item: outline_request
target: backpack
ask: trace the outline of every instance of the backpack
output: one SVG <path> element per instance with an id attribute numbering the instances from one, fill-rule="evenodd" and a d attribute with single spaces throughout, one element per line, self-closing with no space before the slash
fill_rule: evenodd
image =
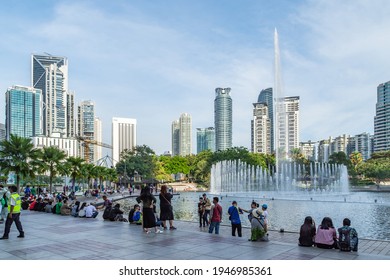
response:
<path id="1" fill-rule="evenodd" d="M 108 206 L 107 206 L 104 211 L 103 215 L 103 219 L 105 219 L 105 220 L 110 218 L 110 213 L 112 208 Z"/>
<path id="2" fill-rule="evenodd" d="M 134 222 L 133 217 L 135 210 L 133 209 L 131 209 L 128 216 L 128 220 L 130 223 Z"/>
<path id="3" fill-rule="evenodd" d="M 350 228 L 340 228 L 338 229 L 339 235 L 339 247 L 341 251 L 351 251 L 350 242 Z"/>

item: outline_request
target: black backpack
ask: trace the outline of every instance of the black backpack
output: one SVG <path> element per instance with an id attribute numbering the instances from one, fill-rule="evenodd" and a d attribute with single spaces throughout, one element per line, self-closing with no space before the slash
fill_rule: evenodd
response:
<path id="1" fill-rule="evenodd" d="M 343 228 L 339 228 L 338 230 L 339 234 L 339 247 L 341 251 L 351 251 L 350 242 L 350 229 Z"/>
<path id="2" fill-rule="evenodd" d="M 103 219 L 105 219 L 105 220 L 110 218 L 110 213 L 112 208 L 109 206 L 107 206 L 104 211 L 103 215 Z"/>
<path id="3" fill-rule="evenodd" d="M 131 209 L 128 216 L 128 221 L 129 223 L 133 223 L 134 222 L 133 218 L 135 210 L 133 209 Z"/>

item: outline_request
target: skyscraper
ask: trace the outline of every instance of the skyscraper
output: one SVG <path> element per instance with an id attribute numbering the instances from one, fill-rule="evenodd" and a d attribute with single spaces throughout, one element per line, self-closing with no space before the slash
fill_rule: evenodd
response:
<path id="1" fill-rule="evenodd" d="M 209 150 L 213 152 L 215 151 L 215 130 L 212 126 L 207 128 L 197 128 L 197 153 L 199 153 L 205 150 Z"/>
<path id="2" fill-rule="evenodd" d="M 215 88 L 216 96 L 214 102 L 214 111 L 215 133 L 216 151 L 223 150 L 227 149 L 232 147 L 232 99 L 230 95 L 231 88 Z"/>
<path id="3" fill-rule="evenodd" d="M 180 129 L 179 120 L 174 120 L 176 121 L 173 121 L 171 126 L 172 144 L 172 156 L 176 156 L 180 154 Z"/>
<path id="4" fill-rule="evenodd" d="M 299 147 L 299 96 L 295 96 L 291 97 L 286 97 L 282 98 L 282 100 L 277 102 L 278 106 L 283 108 L 277 108 L 276 121 L 278 128 L 274 127 L 279 131 L 278 135 L 279 151 L 281 158 L 289 157 L 290 152 L 294 149 Z"/>
<path id="5" fill-rule="evenodd" d="M 379 85 L 378 84 L 377 91 L 376 115 L 374 118 L 374 152 L 390 150 L 390 81 L 386 82 Z"/>
<path id="6" fill-rule="evenodd" d="M 101 143 L 102 141 L 102 124 L 101 120 L 97 117 L 95 117 L 94 126 L 94 131 L 95 139 L 96 141 Z M 102 158 L 102 146 L 98 145 L 95 145 L 94 150 L 94 157 L 95 161 L 96 161 Z"/>
<path id="7" fill-rule="evenodd" d="M 251 148 L 252 152 L 257 153 L 271 154 L 271 123 L 268 112 L 268 107 L 266 103 L 254 103 L 253 114 L 253 118 L 251 122 Z"/>
<path id="8" fill-rule="evenodd" d="M 67 58 L 54 56 L 48 54 L 46 55 L 38 55 L 32 54 L 32 74 L 31 78 L 32 82 L 32 87 L 42 90 L 43 113 L 42 117 L 43 123 L 43 134 L 49 136 L 54 132 L 58 132 L 63 135 L 67 135 L 67 123 L 68 119 L 67 110 L 68 75 L 68 63 Z"/>
<path id="9" fill-rule="evenodd" d="M 136 119 L 126 118 L 122 118 L 114 117 L 112 120 L 112 141 L 113 153 L 112 157 L 115 164 L 121 160 L 120 155 L 125 149 L 132 150 L 136 145 L 136 126 L 137 122 Z"/>
<path id="10" fill-rule="evenodd" d="M 270 148 L 272 153 L 274 150 L 274 110 L 273 105 L 274 107 L 273 98 L 273 90 L 272 88 L 262 89 L 258 97 L 258 103 L 263 103 L 267 105 L 268 109 L 268 118 L 270 121 L 270 138 L 271 136 L 270 143 L 271 147 Z"/>
<path id="11" fill-rule="evenodd" d="M 77 135 L 85 139 L 90 140 L 95 140 L 95 115 L 94 102 L 90 101 L 82 101 L 78 107 L 78 122 Z M 81 145 L 79 149 L 81 157 L 87 161 L 92 163 L 96 160 L 94 154 L 95 145 L 89 144 L 88 146 L 89 150 L 85 150 L 86 148 L 84 143 L 80 143 Z"/>
<path id="12" fill-rule="evenodd" d="M 5 140 L 6 138 L 6 133 L 5 124 L 1 123 L 0 124 L 0 141 Z"/>
<path id="13" fill-rule="evenodd" d="M 42 133 L 41 114 L 42 103 L 41 98 L 41 90 L 22 86 L 15 86 L 8 88 L 6 94 L 6 121 L 5 125 L 6 129 L 6 138 L 9 139 L 10 135 L 14 134 L 21 137 L 29 138 L 38 135 Z"/>
<path id="14" fill-rule="evenodd" d="M 76 133 L 74 114 L 75 114 L 74 105 L 74 92 L 68 92 L 67 95 L 67 105 L 66 103 L 67 111 L 66 109 L 67 117 L 67 131 L 66 136 L 67 138 L 71 138 L 75 137 L 75 131 Z"/>
<path id="15" fill-rule="evenodd" d="M 180 153 L 181 157 L 182 156 L 190 155 L 192 151 L 192 122 L 191 117 L 188 113 L 184 113 L 180 115 L 179 124 L 180 129 L 179 133 Z"/>

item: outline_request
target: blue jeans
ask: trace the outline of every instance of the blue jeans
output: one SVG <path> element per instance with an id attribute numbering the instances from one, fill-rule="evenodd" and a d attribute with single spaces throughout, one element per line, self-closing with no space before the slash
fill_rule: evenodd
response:
<path id="1" fill-rule="evenodd" d="M 209 233 L 212 233 L 215 227 L 215 234 L 219 234 L 219 230 L 220 222 L 211 222 L 209 228 Z"/>

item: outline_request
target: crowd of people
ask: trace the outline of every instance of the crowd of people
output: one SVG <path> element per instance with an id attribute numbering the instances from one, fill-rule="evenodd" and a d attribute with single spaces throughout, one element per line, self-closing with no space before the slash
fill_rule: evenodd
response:
<path id="1" fill-rule="evenodd" d="M 20 208 L 25 210 L 36 211 L 83 218 L 97 218 L 100 209 L 104 209 L 103 220 L 128 222 L 137 225 L 142 225 L 144 232 L 148 234 L 154 229 L 155 234 L 163 232 L 160 228 L 164 230 L 175 230 L 173 208 L 171 202 L 173 195 L 168 190 L 167 186 L 163 185 L 158 196 L 160 203 L 160 215 L 157 214 L 156 207 L 157 200 L 150 187 L 144 187 L 136 199 L 139 204 L 133 206 L 128 215 L 128 219 L 124 218 L 124 212 L 120 207 L 120 203 L 114 204 L 106 195 L 102 196 L 103 202 L 99 204 L 78 201 L 72 191 L 68 196 L 64 193 L 50 194 L 41 189 L 26 187 L 24 191 L 25 195 L 20 198 Z M 307 216 L 300 228 L 298 245 L 308 247 L 315 246 L 319 248 L 330 249 L 335 248 L 344 251 L 358 251 L 358 235 L 356 231 L 351 225 L 350 219 L 344 218 L 342 226 L 336 231 L 331 218 L 325 217 L 317 228 L 312 217 Z M 251 231 L 249 241 L 268 241 L 268 207 L 265 203 L 261 206 L 253 200 L 248 210 L 239 207 L 237 201 L 233 201 L 227 212 L 231 225 L 231 232 L 232 236 L 242 237 L 242 225 L 240 215 L 246 213 L 251 226 Z M 198 205 L 199 227 L 208 227 L 208 232 L 218 234 L 222 220 L 223 210 L 219 202 L 219 197 L 214 196 L 211 203 L 205 192 L 199 199 Z M 4 187 L 0 186 L 2 193 L 0 200 L 0 224 L 8 218 L 9 206 L 10 202 L 15 207 L 15 199 L 11 200 L 12 196 L 9 190 L 4 191 Z M 13 212 L 20 236 L 24 238 L 24 233 L 18 218 L 20 213 Z M 8 230 L 11 224 L 7 224 Z"/>

